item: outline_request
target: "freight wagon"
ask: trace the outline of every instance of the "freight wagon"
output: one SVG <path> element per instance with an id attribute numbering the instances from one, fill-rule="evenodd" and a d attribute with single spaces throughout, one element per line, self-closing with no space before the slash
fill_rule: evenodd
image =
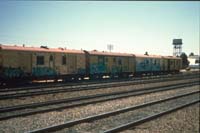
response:
<path id="1" fill-rule="evenodd" d="M 134 67 L 135 67 L 134 59 L 134 55 L 125 53 L 104 52 L 100 52 L 95 50 L 93 51 L 85 51 L 86 55 L 86 70 L 90 78 L 102 78 L 103 76 L 118 77 L 128 77 L 129 75 L 133 75 L 134 71 L 135 71 Z"/>
<path id="2" fill-rule="evenodd" d="M 84 77 L 86 72 L 84 51 L 78 50 L 71 50 L 60 48 L 56 49 L 45 47 L 35 48 L 37 47 L 31 47 L 13 46 L 1 45 L 0 48 L 0 66 L 1 80 L 5 81 L 7 80 L 11 81 L 24 80 L 47 79 L 51 79 L 66 78 L 64 79 L 73 78 L 82 78 Z"/>
<path id="3" fill-rule="evenodd" d="M 135 55 L 136 65 L 136 75 L 149 74 L 157 74 L 161 73 L 162 69 L 162 58 L 161 56 L 157 56 L 143 55 Z"/>
<path id="4" fill-rule="evenodd" d="M 55 80 L 62 79 L 63 81 L 76 80 L 80 80 L 88 76 L 91 79 L 99 79 L 105 77 L 105 76 L 113 78 L 116 77 L 130 77 L 136 75 L 159 74 L 163 73 L 180 72 L 182 62 L 181 58 L 169 56 L 138 55 L 125 53 L 121 53 L 100 51 L 95 50 L 93 51 L 77 50 L 73 50 L 62 48 L 49 48 L 44 46 L 38 47 L 12 46 L 6 45 L 0 45 L 0 84 L 5 83 L 22 82 L 36 80 L 51 79 Z"/>
<path id="5" fill-rule="evenodd" d="M 182 67 L 182 59 L 179 57 L 167 56 L 163 56 L 163 60 L 164 70 L 166 73 L 175 72 L 175 73 L 179 72 Z"/>

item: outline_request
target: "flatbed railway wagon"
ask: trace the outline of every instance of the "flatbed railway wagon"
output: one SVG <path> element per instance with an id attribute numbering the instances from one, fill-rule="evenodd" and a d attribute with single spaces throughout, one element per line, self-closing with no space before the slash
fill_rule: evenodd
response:
<path id="1" fill-rule="evenodd" d="M 1 83 L 5 82 L 9 83 L 10 82 L 14 82 L 30 80 L 34 80 L 51 79 L 64 79 L 62 80 L 69 79 L 82 78 L 86 75 L 85 55 L 84 51 L 80 50 L 72 50 L 60 48 L 35 47 L 12 46 L 6 45 L 0 45 L 0 81 Z"/>

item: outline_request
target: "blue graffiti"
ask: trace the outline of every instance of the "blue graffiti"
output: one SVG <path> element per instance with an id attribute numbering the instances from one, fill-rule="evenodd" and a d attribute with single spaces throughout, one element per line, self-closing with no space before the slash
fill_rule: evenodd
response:
<path id="1" fill-rule="evenodd" d="M 106 72 L 106 66 L 103 64 L 91 64 L 90 67 L 90 72 L 91 74 L 104 73 Z"/>
<path id="2" fill-rule="evenodd" d="M 113 64 L 112 68 L 111 73 L 118 73 L 122 72 L 122 68 L 117 66 L 114 66 Z"/>
<path id="3" fill-rule="evenodd" d="M 53 68 L 43 67 L 34 67 L 32 70 L 32 75 L 34 76 L 38 76 L 36 77 L 41 76 L 53 76 L 57 75 L 57 73 Z"/>
<path id="4" fill-rule="evenodd" d="M 86 70 L 82 68 L 79 68 L 77 72 L 79 74 L 85 74 L 86 72 Z"/>
<path id="5" fill-rule="evenodd" d="M 161 69 L 160 63 L 154 63 L 149 59 L 144 59 L 143 61 L 139 63 L 137 61 L 136 64 L 136 71 L 160 71 Z"/>
<path id="6" fill-rule="evenodd" d="M 8 78 L 14 78 L 23 77 L 25 74 L 21 68 L 17 68 L 5 67 L 7 68 L 3 68 L 3 76 L 7 77 Z"/>

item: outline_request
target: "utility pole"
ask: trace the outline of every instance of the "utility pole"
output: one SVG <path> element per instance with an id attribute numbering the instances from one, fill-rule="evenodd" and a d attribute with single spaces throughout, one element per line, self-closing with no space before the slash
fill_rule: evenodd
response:
<path id="1" fill-rule="evenodd" d="M 112 44 L 108 44 L 107 47 L 107 48 L 111 53 L 111 49 L 112 51 L 114 47 Z"/>

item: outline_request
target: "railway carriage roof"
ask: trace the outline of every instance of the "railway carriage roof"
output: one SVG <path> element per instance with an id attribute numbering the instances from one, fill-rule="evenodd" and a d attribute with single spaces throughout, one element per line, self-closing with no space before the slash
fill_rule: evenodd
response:
<path id="1" fill-rule="evenodd" d="M 65 53 L 73 53 L 84 54 L 84 51 L 80 50 L 73 50 L 61 48 L 48 48 L 32 47 L 27 47 L 19 46 L 13 45 L 15 46 L 9 45 L 0 45 L 0 49 L 5 50 L 20 51 L 27 51 L 42 52 L 50 52 Z"/>
<path id="2" fill-rule="evenodd" d="M 135 54 L 136 57 L 149 58 L 162 58 L 162 56 L 158 55 L 145 55 Z"/>
<path id="3" fill-rule="evenodd" d="M 2 45 L 1 43 L 0 48 L 0 49 L 4 50 L 21 51 L 43 52 L 49 52 L 66 53 L 71 53 L 80 54 L 84 54 L 84 51 L 82 50 L 75 50 L 60 48 L 49 48 L 33 47 L 28 47 L 13 45 Z M 174 59 L 182 59 L 179 57 L 169 56 L 153 55 L 132 54 L 128 53 L 111 52 L 99 51 L 94 50 L 92 51 L 87 51 L 89 54 L 94 55 L 117 56 L 122 56 L 131 57 L 136 56 L 134 57 L 150 58 L 157 58 Z"/>
<path id="4" fill-rule="evenodd" d="M 182 59 L 180 57 L 170 56 L 163 56 L 163 58 L 168 59 Z"/>
<path id="5" fill-rule="evenodd" d="M 135 54 L 136 57 L 149 58 L 159 58 L 172 59 L 182 59 L 180 57 L 168 56 L 154 55 L 145 55 Z"/>
<path id="6" fill-rule="evenodd" d="M 89 54 L 94 55 L 99 55 L 112 56 L 121 56 L 132 57 L 135 55 L 126 53 L 110 52 L 100 51 L 92 50 L 94 51 L 88 51 Z"/>

